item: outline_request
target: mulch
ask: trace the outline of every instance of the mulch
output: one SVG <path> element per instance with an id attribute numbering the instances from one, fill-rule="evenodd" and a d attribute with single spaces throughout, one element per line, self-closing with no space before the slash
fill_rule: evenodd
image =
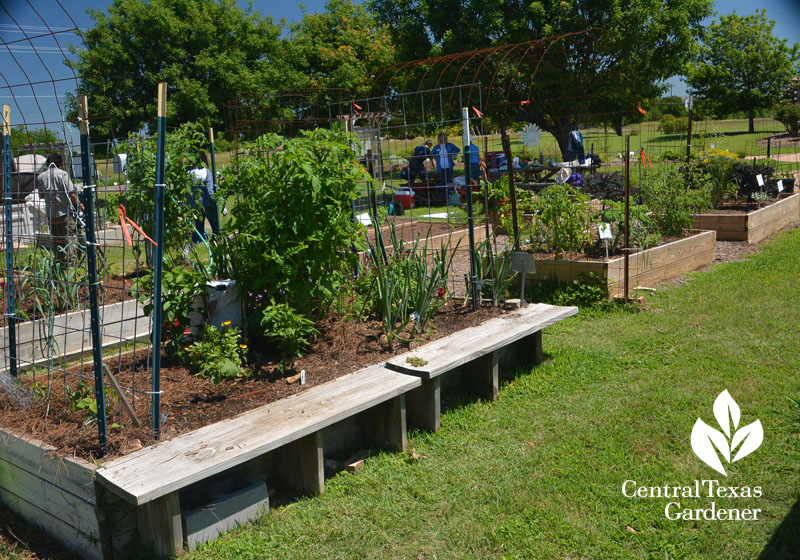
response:
<path id="1" fill-rule="evenodd" d="M 484 306 L 476 312 L 452 299 L 434 317 L 427 332 L 410 343 L 397 343 L 389 350 L 379 321 L 372 318 L 362 321 L 333 315 L 316 325 L 321 334 L 312 344 L 309 352 L 295 362 L 292 370 L 281 374 L 278 355 L 264 355 L 250 367 L 250 376 L 213 385 L 210 380 L 196 376 L 184 366 L 171 362 L 168 356 L 162 356 L 161 383 L 162 441 L 297 393 L 368 366 L 386 361 L 392 356 L 484 321 L 504 311 Z M 29 397 L 30 404 L 22 405 L 6 392 L 0 395 L 0 425 L 14 432 L 49 443 L 57 448 L 59 454 L 94 459 L 98 454 L 98 431 L 95 423 L 86 421 L 86 411 L 73 410 L 66 396 L 66 388 L 75 389 L 81 375 L 93 396 L 92 364 L 88 361 L 54 375 L 49 382 L 50 399 Z M 147 348 L 105 360 L 123 387 L 137 386 L 132 405 L 144 425 L 137 429 L 118 403 L 111 400 L 108 424 L 117 423 L 124 427 L 109 429 L 109 457 L 123 455 L 152 442 L 150 406 L 148 365 Z M 305 369 L 305 386 L 287 379 Z M 47 378 L 39 374 L 35 379 L 47 387 Z M 30 386 L 33 376 L 28 376 L 22 381 Z"/>

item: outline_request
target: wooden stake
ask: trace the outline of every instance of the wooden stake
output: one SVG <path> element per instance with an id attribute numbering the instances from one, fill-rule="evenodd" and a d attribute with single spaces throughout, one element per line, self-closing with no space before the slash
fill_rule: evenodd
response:
<path id="1" fill-rule="evenodd" d="M 127 399 L 121 387 L 116 379 L 111 372 L 109 367 L 103 362 L 102 368 L 105 375 L 108 379 L 111 386 L 119 397 L 123 407 L 131 418 L 135 427 L 141 427 L 142 423 L 136 414 L 132 406 Z"/>

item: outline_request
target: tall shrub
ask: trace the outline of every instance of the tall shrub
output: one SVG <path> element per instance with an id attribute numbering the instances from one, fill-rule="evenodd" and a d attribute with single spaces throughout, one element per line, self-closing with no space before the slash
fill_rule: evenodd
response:
<path id="1" fill-rule="evenodd" d="M 272 133 L 259 137 L 234 164 L 225 170 L 221 190 L 223 196 L 234 196 L 230 220 L 223 233 L 231 236 L 226 251 L 240 289 L 258 309 L 272 303 L 286 303 L 301 314 L 311 315 L 326 309 L 333 299 L 344 272 L 351 270 L 358 257 L 349 250 L 359 235 L 360 225 L 351 222 L 351 203 L 359 193 L 358 181 L 369 179 L 365 172 L 356 162 L 357 157 L 344 132 L 319 129 L 288 140 Z"/>

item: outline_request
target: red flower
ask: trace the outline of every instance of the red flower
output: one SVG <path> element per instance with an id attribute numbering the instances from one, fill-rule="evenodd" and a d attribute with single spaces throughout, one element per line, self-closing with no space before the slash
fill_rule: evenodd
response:
<path id="1" fill-rule="evenodd" d="M 442 297 L 443 299 L 444 295 L 445 292 L 443 287 L 439 287 L 437 292 L 436 297 L 441 299 Z"/>
<path id="2" fill-rule="evenodd" d="M 173 326 L 176 327 L 176 328 L 180 326 L 180 321 L 179 323 L 178 319 L 174 319 L 173 322 Z"/>

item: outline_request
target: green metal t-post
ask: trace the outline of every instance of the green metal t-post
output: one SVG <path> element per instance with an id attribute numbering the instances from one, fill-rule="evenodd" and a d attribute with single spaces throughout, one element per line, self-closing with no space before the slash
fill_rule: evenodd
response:
<path id="1" fill-rule="evenodd" d="M 214 133 L 213 128 L 209 128 L 210 152 L 210 159 L 212 178 L 213 188 L 216 196 L 217 186 L 216 162 L 215 160 L 215 148 Z M 221 224 L 221 219 L 219 205 L 217 205 L 217 224 Z"/>
<path id="2" fill-rule="evenodd" d="M 158 89 L 157 140 L 156 173 L 155 178 L 155 213 L 154 226 L 155 230 L 154 269 L 153 320 L 153 363 L 152 386 L 152 427 L 154 440 L 160 438 L 160 376 L 162 317 L 162 295 L 164 210 L 165 152 L 166 114 L 167 82 L 159 82 Z"/>
<path id="3" fill-rule="evenodd" d="M 12 200 L 11 137 L 10 105 L 3 105 L 3 128 L 2 159 L 5 211 L 7 276 L 6 298 L 8 303 L 7 312 L 9 347 L 8 362 L 10 366 L 11 375 L 17 377 L 17 364 L 16 329 L 14 271 L 13 258 Z"/>
<path id="4" fill-rule="evenodd" d="M 95 395 L 97 410 L 100 456 L 104 455 L 108 452 L 107 433 L 107 424 L 103 367 L 102 358 L 102 343 L 100 335 L 100 318 L 97 293 L 98 283 L 96 252 L 96 239 L 94 223 L 94 211 L 95 189 L 90 158 L 90 150 L 88 116 L 88 104 L 86 95 L 79 95 L 78 99 L 80 134 L 82 173 L 84 185 L 83 190 L 87 262 L 89 279 L 90 317 Z"/>
<path id="5" fill-rule="evenodd" d="M 470 263 L 470 273 L 471 295 L 473 310 L 479 309 L 479 293 L 477 283 L 475 256 L 474 221 L 471 178 L 471 165 L 469 119 L 469 107 L 462 108 L 464 152 L 465 172 L 465 189 L 467 206 L 468 222 L 468 232 Z"/>

